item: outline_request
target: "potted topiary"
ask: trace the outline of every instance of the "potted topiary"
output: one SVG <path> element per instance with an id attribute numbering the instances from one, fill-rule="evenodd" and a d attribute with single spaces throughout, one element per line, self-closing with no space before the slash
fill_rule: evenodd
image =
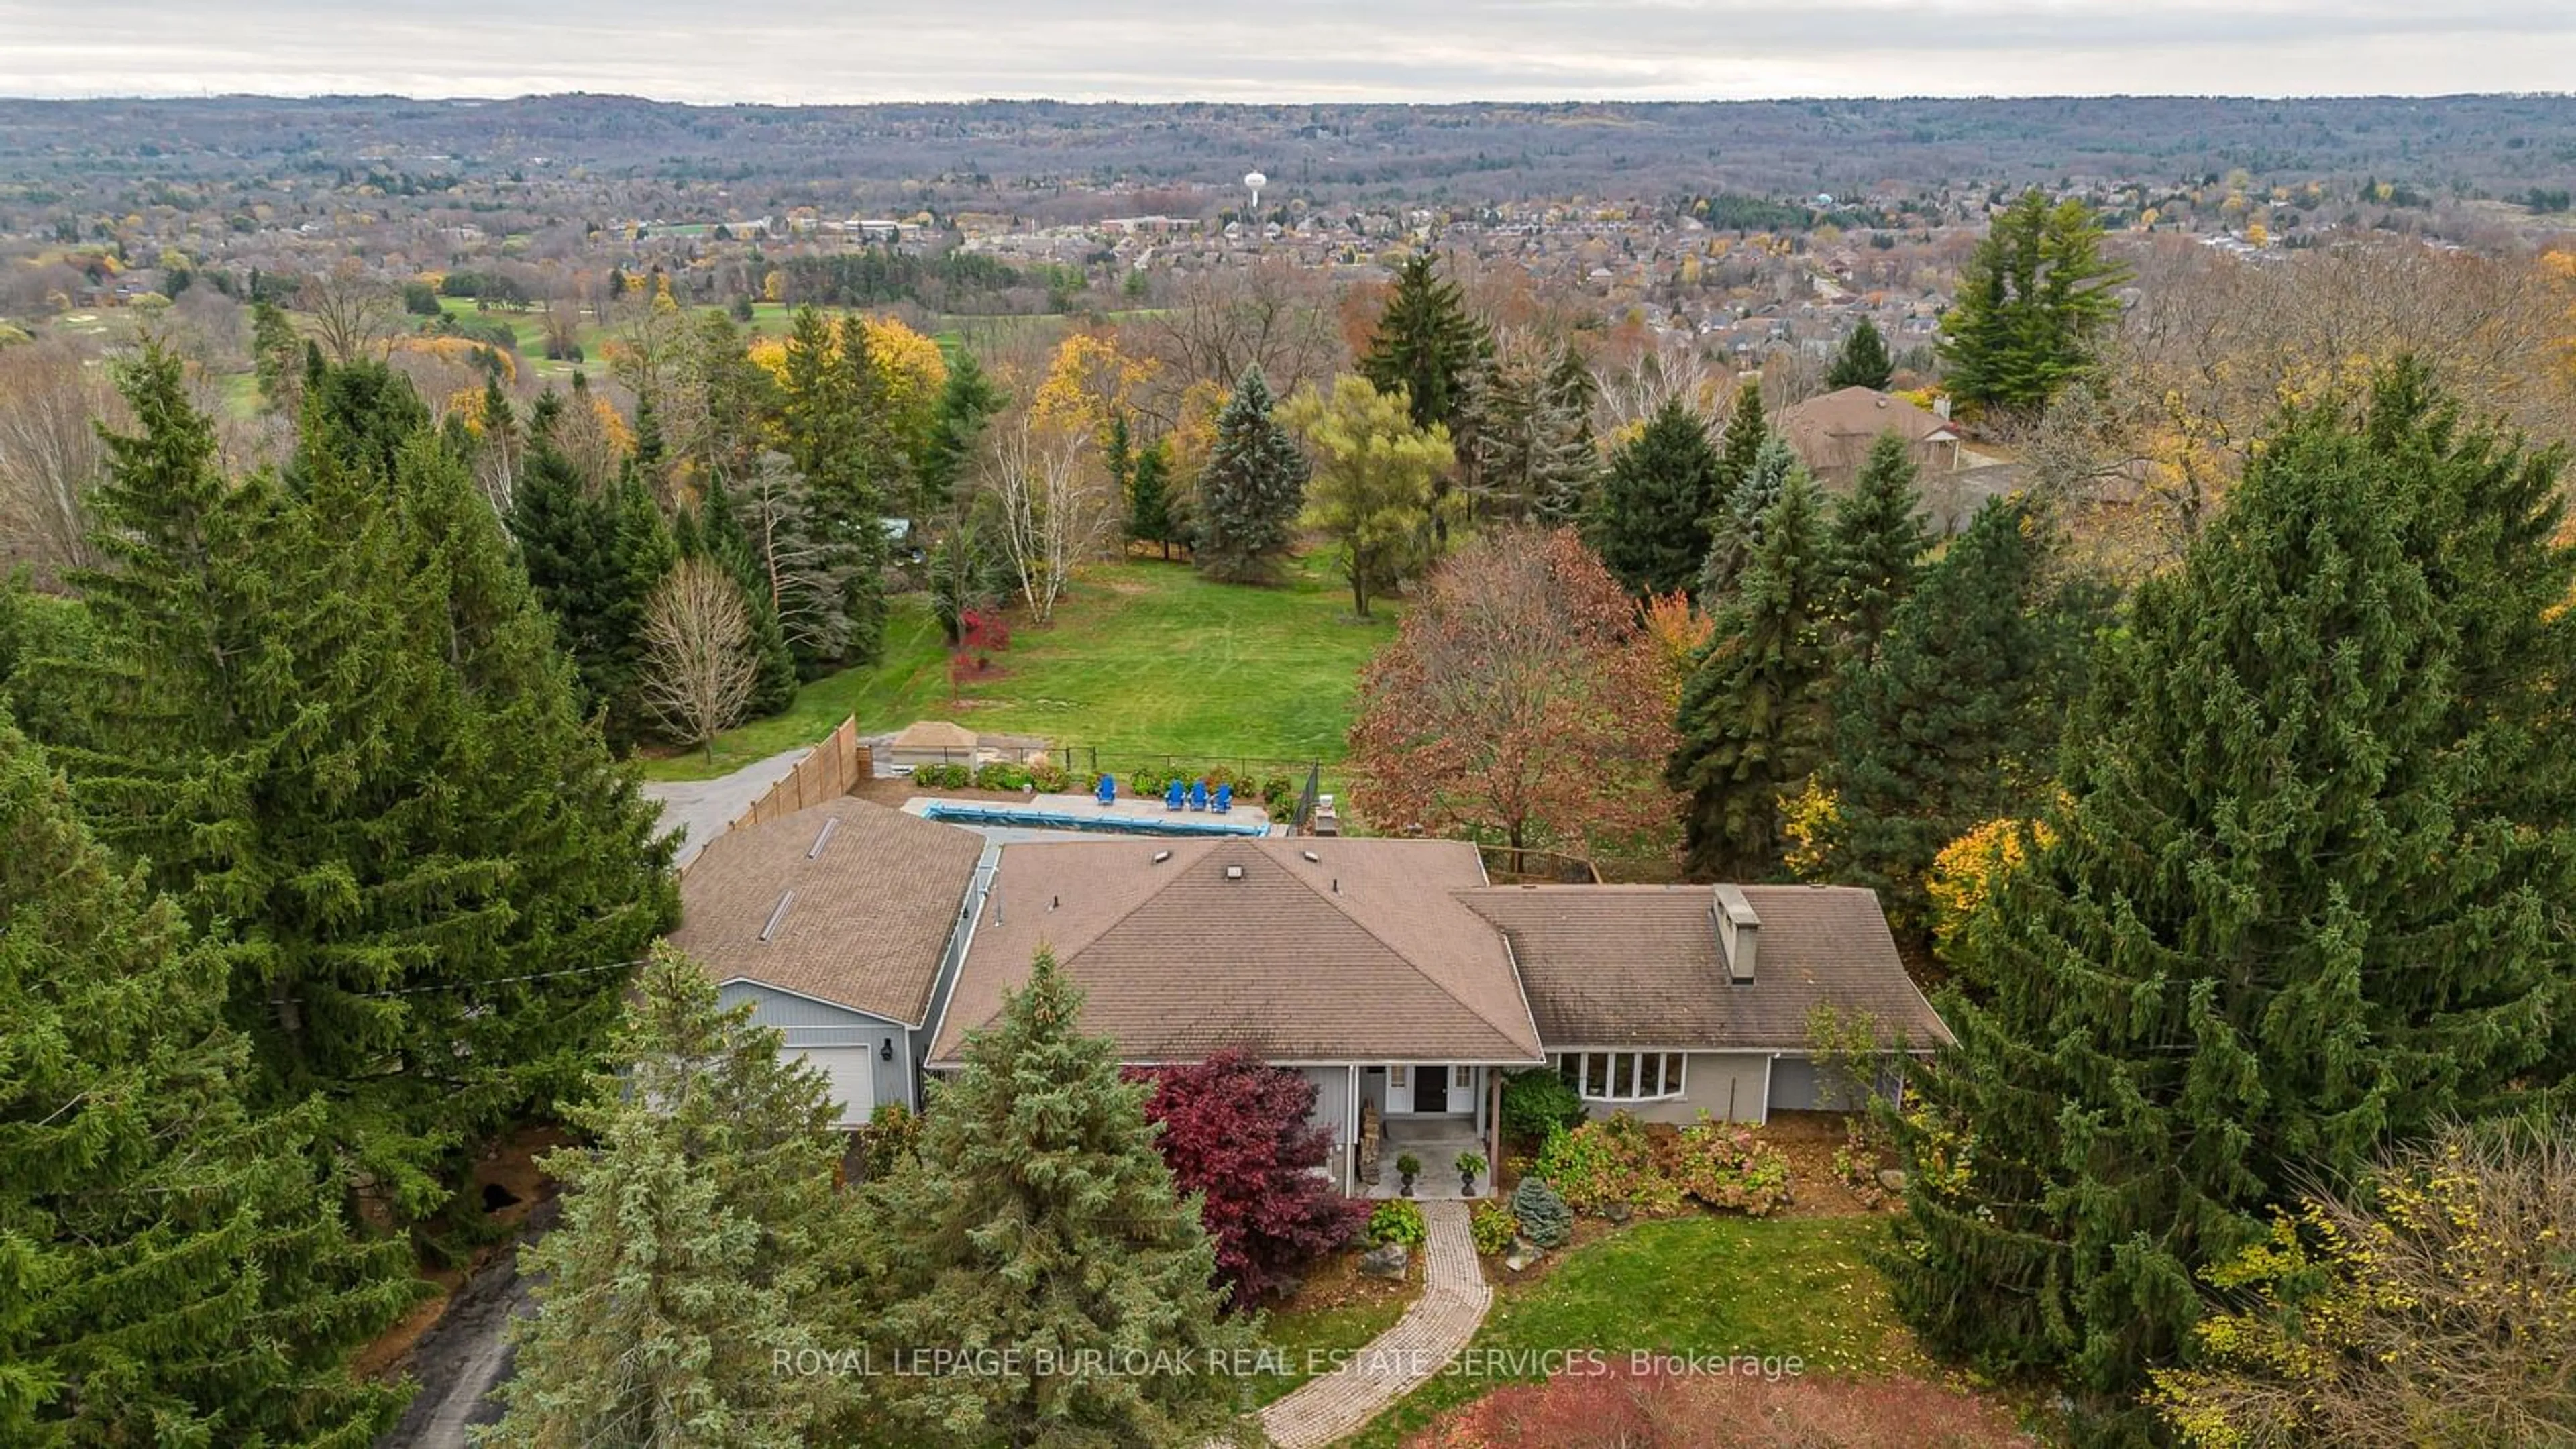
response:
<path id="1" fill-rule="evenodd" d="M 1402 1196 L 1411 1197 L 1414 1193 L 1415 1179 L 1422 1166 L 1420 1159 L 1410 1152 L 1399 1155 L 1395 1164 L 1400 1175 L 1400 1191 Z"/>
<path id="2" fill-rule="evenodd" d="M 1480 1153 L 1470 1150 L 1459 1154 L 1454 1160 L 1454 1165 L 1462 1177 L 1462 1196 L 1471 1197 L 1475 1196 L 1475 1179 L 1487 1167 L 1487 1161 Z"/>

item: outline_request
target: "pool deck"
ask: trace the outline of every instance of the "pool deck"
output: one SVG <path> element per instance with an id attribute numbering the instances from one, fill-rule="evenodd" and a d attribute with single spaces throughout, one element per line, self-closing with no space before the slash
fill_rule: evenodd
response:
<path id="1" fill-rule="evenodd" d="M 1220 822 L 1237 827 L 1239 833 L 1273 833 L 1278 829 L 1270 821 L 1266 807 L 1257 801 L 1246 804 L 1239 798 L 1229 812 L 1167 810 L 1160 798 L 1138 799 L 1123 795 L 1105 808 L 1091 795 L 1061 794 L 1034 794 L 1017 801 L 978 799 L 949 800 L 933 796 L 912 796 L 902 807 L 908 814 L 925 815 L 932 804 L 1003 811 L 1030 811 L 1091 820 L 1113 819 L 1207 825 Z M 1000 839 L 999 832 L 1009 832 L 1012 839 L 1058 838 L 1092 832 L 1050 830 L 1014 823 L 970 825 Z"/>

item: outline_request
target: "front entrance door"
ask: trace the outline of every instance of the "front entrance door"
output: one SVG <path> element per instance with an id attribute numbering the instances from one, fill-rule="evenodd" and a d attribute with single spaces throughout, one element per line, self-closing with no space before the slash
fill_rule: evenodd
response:
<path id="1" fill-rule="evenodd" d="M 1446 1064 L 1426 1064 L 1416 1066 L 1412 1110 L 1417 1113 L 1441 1113 L 1447 1111 L 1447 1094 L 1450 1069 Z"/>

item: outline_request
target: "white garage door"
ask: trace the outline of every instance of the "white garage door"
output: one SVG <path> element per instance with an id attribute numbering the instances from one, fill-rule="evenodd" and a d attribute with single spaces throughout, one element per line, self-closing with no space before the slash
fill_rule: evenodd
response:
<path id="1" fill-rule="evenodd" d="M 851 1128 L 866 1125 L 874 1106 L 873 1081 L 876 1059 L 876 1052 L 867 1046 L 807 1048 L 803 1054 L 806 1059 L 823 1070 L 829 1079 L 831 1096 L 836 1108 L 836 1127 Z"/>

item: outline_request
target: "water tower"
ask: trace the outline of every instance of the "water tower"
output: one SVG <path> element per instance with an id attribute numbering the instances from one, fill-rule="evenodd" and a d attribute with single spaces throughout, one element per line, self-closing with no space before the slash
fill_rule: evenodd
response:
<path id="1" fill-rule="evenodd" d="M 1243 179 L 1243 185 L 1250 191 L 1251 197 L 1250 213 L 1254 222 L 1258 225 L 1260 206 L 1260 192 L 1266 184 L 1266 176 L 1256 169 L 1246 174 Z"/>

